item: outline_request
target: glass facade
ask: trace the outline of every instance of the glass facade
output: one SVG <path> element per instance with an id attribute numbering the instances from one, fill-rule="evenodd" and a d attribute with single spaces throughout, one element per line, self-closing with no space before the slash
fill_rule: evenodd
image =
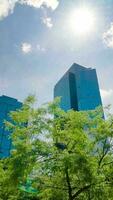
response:
<path id="1" fill-rule="evenodd" d="M 58 82 L 55 86 L 54 91 L 54 97 L 56 97 L 60 96 L 61 98 L 60 107 L 64 110 L 66 111 L 70 109 L 73 109 L 78 111 L 83 110 L 92 110 L 96 108 L 98 106 L 102 105 L 102 103 L 99 88 L 98 81 L 97 77 L 96 70 L 91 68 L 87 68 L 74 63 L 71 67 Z"/>
<path id="2" fill-rule="evenodd" d="M 0 158 L 8 157 L 10 155 L 11 143 L 10 135 L 11 133 L 9 131 L 5 130 L 4 120 L 10 120 L 9 115 L 8 115 L 10 111 L 15 111 L 15 110 L 20 108 L 22 105 L 22 103 L 17 101 L 16 99 L 6 96 L 2 95 L 4 96 L 0 96 Z"/>

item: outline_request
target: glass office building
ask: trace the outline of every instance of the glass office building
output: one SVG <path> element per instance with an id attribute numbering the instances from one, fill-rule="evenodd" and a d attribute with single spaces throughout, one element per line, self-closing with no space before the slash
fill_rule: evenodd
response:
<path id="1" fill-rule="evenodd" d="M 2 95 L 4 96 L 0 96 L 0 158 L 8 157 L 10 155 L 11 143 L 10 135 L 11 133 L 9 131 L 5 130 L 4 120 L 10 120 L 9 115 L 8 115 L 10 111 L 15 111 L 17 109 L 21 108 L 22 104 L 22 103 L 15 99 L 7 96 Z"/>
<path id="2" fill-rule="evenodd" d="M 74 63 L 71 67 L 58 82 L 55 86 L 54 91 L 54 97 L 61 97 L 60 107 L 64 110 L 66 111 L 70 109 L 73 109 L 79 111 L 88 110 L 92 110 L 101 105 L 102 105 L 102 103 L 99 88 L 98 81 L 97 77 L 96 70 L 91 68 L 87 68 Z"/>

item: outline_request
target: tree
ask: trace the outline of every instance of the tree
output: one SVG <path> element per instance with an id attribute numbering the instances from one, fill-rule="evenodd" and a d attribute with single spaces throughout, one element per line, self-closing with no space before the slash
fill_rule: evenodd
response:
<path id="1" fill-rule="evenodd" d="M 89 200 L 106 199 L 111 200 L 113 195 L 112 189 L 113 183 L 113 156 L 112 154 L 113 144 L 112 140 L 113 136 L 113 116 L 110 114 L 106 120 L 103 120 L 101 108 L 99 108 L 93 111 L 89 111 L 79 112 L 71 110 L 67 112 L 62 111 L 59 107 L 59 100 L 57 99 L 52 103 L 50 103 L 39 108 L 34 108 L 34 97 L 30 96 L 25 101 L 23 107 L 19 110 L 11 113 L 11 122 L 6 122 L 6 126 L 12 133 L 12 141 L 13 145 L 10 157 L 0 161 L 0 183 L 1 188 L 0 193 L 0 198 L 4 200 L 19 200 L 23 199 L 38 200 Z"/>

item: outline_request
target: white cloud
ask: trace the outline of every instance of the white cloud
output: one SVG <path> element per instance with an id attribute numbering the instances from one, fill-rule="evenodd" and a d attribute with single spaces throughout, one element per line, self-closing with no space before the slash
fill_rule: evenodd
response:
<path id="1" fill-rule="evenodd" d="M 13 13 L 16 3 L 24 4 L 30 6 L 34 7 L 35 8 L 39 8 L 44 5 L 47 7 L 53 9 L 51 10 L 55 10 L 57 7 L 59 3 L 58 0 L 0 0 L 0 19 L 4 19 L 3 18 L 8 16 L 11 13 Z"/>
<path id="2" fill-rule="evenodd" d="M 54 10 L 58 7 L 59 1 L 57 0 L 44 0 L 43 3 L 44 4 L 48 7 L 50 7 Z"/>
<path id="3" fill-rule="evenodd" d="M 21 45 L 21 50 L 23 54 L 28 54 L 32 52 L 36 52 L 35 53 L 38 51 L 43 53 L 46 52 L 46 49 L 39 44 L 35 45 L 29 44 L 31 43 L 23 42 Z"/>
<path id="4" fill-rule="evenodd" d="M 42 17 L 42 21 L 48 28 L 52 28 L 53 24 L 52 25 L 52 21 L 50 17 L 44 17 L 43 19 Z"/>
<path id="5" fill-rule="evenodd" d="M 113 89 L 107 89 L 109 90 L 101 89 L 100 92 L 101 92 L 102 100 L 104 107 L 109 106 L 107 105 L 111 105 L 111 106 L 110 109 L 111 107 L 110 112 L 113 113 Z M 106 110 L 105 108 L 105 112 L 106 114 Z"/>
<path id="6" fill-rule="evenodd" d="M 113 90 L 112 89 L 104 90 L 106 89 L 102 89 L 100 90 L 101 94 L 104 107 L 105 106 L 112 105 L 113 107 Z M 112 111 L 113 113 L 113 108 Z"/>
<path id="7" fill-rule="evenodd" d="M 36 48 L 37 50 L 42 52 L 46 52 L 46 49 L 43 47 L 42 47 L 38 44 L 37 43 Z"/>
<path id="8" fill-rule="evenodd" d="M 102 89 L 100 90 L 101 94 L 101 95 L 103 99 L 104 100 L 109 98 L 112 97 L 113 93 L 113 90 L 112 89 L 106 90 Z"/>
<path id="9" fill-rule="evenodd" d="M 21 49 L 24 54 L 27 54 L 31 52 L 32 50 L 32 45 L 29 43 L 24 42 L 23 44 L 22 42 Z"/>
<path id="10" fill-rule="evenodd" d="M 35 8 L 39 8 L 44 5 L 51 8 L 53 10 L 55 10 L 57 7 L 59 3 L 58 0 L 21 0 L 21 3 L 24 4 L 35 7 Z"/>
<path id="11" fill-rule="evenodd" d="M 4 19 L 2 18 L 7 17 L 11 12 L 12 14 L 16 3 L 18 0 L 0 0 L 0 19 Z"/>
<path id="12" fill-rule="evenodd" d="M 111 23 L 110 27 L 107 31 L 103 33 L 103 41 L 106 46 L 110 48 L 113 48 L 113 23 Z"/>

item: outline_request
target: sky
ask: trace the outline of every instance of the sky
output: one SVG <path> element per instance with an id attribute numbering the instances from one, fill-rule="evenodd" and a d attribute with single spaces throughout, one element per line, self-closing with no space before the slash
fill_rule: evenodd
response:
<path id="1" fill-rule="evenodd" d="M 38 100 L 38 104 L 40 105 L 53 99 L 53 90 L 54 86 L 57 82 L 73 63 L 77 63 L 84 66 L 89 67 L 96 68 L 103 104 L 106 105 L 111 104 L 113 109 L 113 0 L 0 0 L 0 95 L 7 95 L 16 98 L 20 101 L 22 101 L 30 94 L 35 94 Z M 85 7 L 93 14 L 95 21 L 92 29 L 86 34 L 77 34 L 77 31 L 70 26 L 70 19 L 74 24 L 75 20 L 73 14 L 78 8 Z"/>

